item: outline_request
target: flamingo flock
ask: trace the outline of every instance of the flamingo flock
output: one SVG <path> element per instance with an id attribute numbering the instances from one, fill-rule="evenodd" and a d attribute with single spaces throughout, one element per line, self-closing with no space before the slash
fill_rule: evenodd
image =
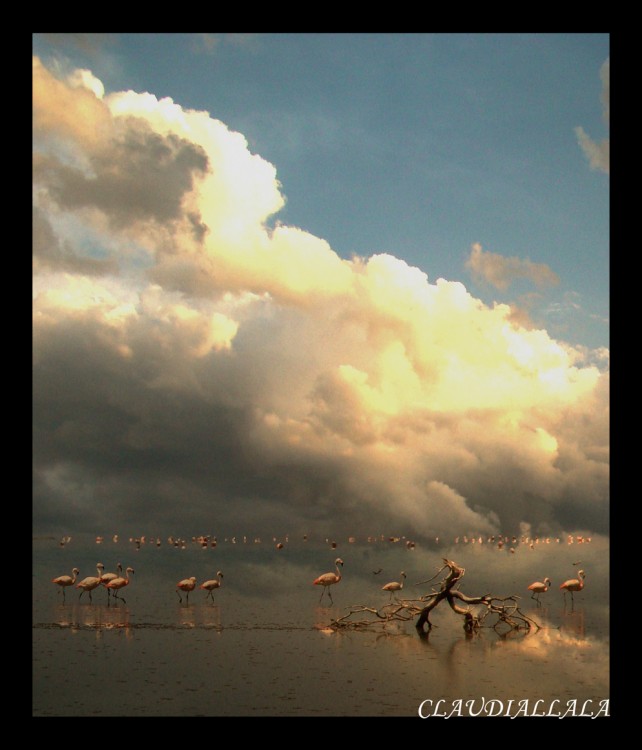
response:
<path id="1" fill-rule="evenodd" d="M 80 592 L 79 603 L 86 592 L 92 604 L 92 592 L 101 586 L 107 590 L 108 597 L 126 603 L 121 591 L 131 583 L 135 568 L 127 567 L 124 576 L 121 562 L 116 565 L 116 572 L 105 572 L 103 563 L 96 563 L 96 574 L 79 580 L 80 570 L 74 566 L 71 575 L 61 575 L 51 580 L 62 593 L 64 603 L 66 589 L 75 586 Z M 500 547 L 508 543 L 529 545 L 532 549 L 535 543 L 549 544 L 553 541 L 550 537 L 542 538 L 495 536 L 477 538 L 464 535 L 462 539 L 463 543 L 476 543 L 481 544 L 485 541 Z M 333 605 L 331 588 L 342 581 L 343 560 L 338 556 L 335 560 L 335 570 L 320 575 L 311 583 L 322 588 L 319 604 L 326 594 Z M 569 578 L 558 587 L 563 592 L 565 605 L 567 592 L 571 594 L 571 600 L 574 604 L 574 594 L 583 591 L 585 584 L 585 570 L 579 570 L 576 578 Z M 531 598 L 541 607 L 541 597 L 551 589 L 552 581 L 548 576 L 527 585 L 527 590 L 531 592 Z M 197 586 L 197 578 L 193 576 L 178 581 L 175 588 L 180 604 L 184 601 L 189 605 L 189 595 Z M 198 584 L 198 588 L 206 592 L 205 598 L 214 601 L 214 591 L 221 588 L 224 574 L 219 570 L 215 576 Z M 401 571 L 399 580 L 381 585 L 381 590 L 389 593 L 391 603 L 394 594 L 403 591 L 406 573 Z M 216 546 L 217 538 L 210 535 L 191 538 L 203 548 Z M 568 535 L 567 544 L 580 544 L 592 542 L 590 537 Z M 385 541 L 393 543 L 406 539 L 403 537 L 385 537 L 381 534 L 381 539 L 368 536 L 368 542 Z M 170 537 L 167 541 L 175 547 L 185 548 L 186 540 Z M 137 549 L 148 540 L 144 536 L 129 539 L 136 544 Z M 326 542 L 333 549 L 337 549 L 338 543 L 326 537 Z M 406 541 L 407 550 L 414 550 L 415 542 Z M 160 537 L 152 537 L 149 541 L 160 546 Z M 282 550 L 286 544 L 278 542 L 275 549 Z M 104 537 L 96 537 L 96 544 L 103 544 Z M 381 567 L 371 572 L 377 576 L 383 571 Z M 231 543 L 235 544 L 242 538 L 231 537 Z M 355 543 L 356 537 L 348 537 L 348 543 Z M 249 541 L 247 536 L 243 536 L 241 541 L 245 544 Z M 118 535 L 114 534 L 111 540 L 118 543 Z M 454 544 L 460 543 L 460 537 L 455 537 Z M 254 543 L 260 543 L 260 538 L 254 538 Z M 284 536 L 285 543 L 289 542 L 288 535 Z M 303 535 L 303 540 L 308 541 L 308 535 Z M 515 553 L 515 547 L 511 547 L 509 551 Z M 554 541 L 558 543 L 562 540 L 557 537 Z M 572 565 L 581 564 L 580 559 Z M 439 537 L 435 537 L 435 542 L 439 543 Z M 65 543 L 72 539 L 67 537 Z"/>
<path id="2" fill-rule="evenodd" d="M 127 567 L 124 577 L 122 573 L 122 566 L 119 562 L 117 566 L 118 573 L 104 573 L 104 565 L 100 562 L 96 564 L 97 572 L 96 576 L 87 577 L 76 583 L 80 572 L 75 566 L 72 570 L 72 575 L 61 575 L 50 580 L 62 590 L 64 603 L 66 588 L 73 586 L 81 590 L 79 601 L 84 593 L 88 593 L 90 602 L 92 602 L 92 591 L 102 585 L 108 590 L 108 595 L 125 603 L 127 601 L 117 593 L 130 584 L 130 575 L 136 571 L 131 567 Z M 335 571 L 322 574 L 313 581 L 313 585 L 321 586 L 322 590 L 319 603 L 327 591 L 329 599 L 333 603 L 330 587 L 339 583 L 342 579 L 341 569 L 345 562 L 340 558 L 335 559 Z M 574 604 L 574 593 L 584 590 L 585 570 L 578 570 L 578 577 L 566 580 L 559 587 L 564 593 L 565 604 L 567 591 L 570 595 Z M 541 581 L 532 582 L 527 588 L 531 593 L 531 598 L 541 605 L 540 595 L 548 592 L 552 584 L 550 577 L 546 577 Z M 189 593 L 196 588 L 198 578 L 194 576 L 180 580 L 176 585 L 176 592 L 182 604 L 181 592 L 185 594 L 186 603 L 189 603 Z M 198 588 L 207 592 L 205 599 L 209 597 L 214 601 L 213 592 L 222 586 L 223 574 L 219 569 L 215 578 L 203 581 Z M 403 590 L 406 573 L 401 571 L 399 581 L 392 581 L 382 586 L 381 590 L 389 592 L 391 601 L 394 593 Z M 380 567 L 375 573 L 376 575 L 383 571 Z"/>
<path id="3" fill-rule="evenodd" d="M 56 584 L 63 593 L 63 603 L 65 600 L 65 589 L 74 585 L 80 592 L 78 601 L 81 601 L 83 594 L 88 593 L 90 602 L 93 603 L 92 592 L 100 586 L 102 586 L 107 589 L 108 595 L 125 602 L 123 597 L 118 596 L 118 591 L 131 583 L 129 576 L 135 572 L 132 567 L 127 567 L 125 577 L 122 576 L 122 566 L 119 562 L 117 566 L 118 573 L 104 573 L 104 565 L 100 562 L 96 564 L 96 575 L 86 577 L 76 583 L 81 571 L 77 568 L 73 568 L 71 576 L 66 575 L 62 575 L 52 579 L 52 583 Z"/>

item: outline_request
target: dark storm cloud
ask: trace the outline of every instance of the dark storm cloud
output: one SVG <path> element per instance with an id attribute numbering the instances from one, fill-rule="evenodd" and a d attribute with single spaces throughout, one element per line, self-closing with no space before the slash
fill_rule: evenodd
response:
<path id="1" fill-rule="evenodd" d="M 180 217 L 183 195 L 192 189 L 194 175 L 207 171 L 208 158 L 201 148 L 174 135 L 161 136 L 139 121 L 130 119 L 121 136 L 115 138 L 105 149 L 95 153 L 90 160 L 89 170 L 70 166 L 53 157 L 38 155 L 34 156 L 34 181 L 46 186 L 53 199 L 64 209 L 97 208 L 104 212 L 116 227 L 127 226 L 137 220 L 154 219 L 160 223 L 167 223 Z"/>

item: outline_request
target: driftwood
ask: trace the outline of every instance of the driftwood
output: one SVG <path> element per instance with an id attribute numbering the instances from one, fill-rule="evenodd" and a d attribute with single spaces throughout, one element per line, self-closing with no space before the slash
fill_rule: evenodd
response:
<path id="1" fill-rule="evenodd" d="M 464 618 L 464 630 L 468 633 L 472 633 L 482 627 L 491 627 L 501 633 L 501 626 L 508 626 L 508 632 L 541 628 L 535 621 L 521 612 L 518 606 L 519 595 L 500 597 L 489 594 L 473 597 L 464 594 L 457 588 L 466 571 L 451 560 L 443 558 L 444 564 L 433 577 L 425 581 L 417 582 L 417 586 L 429 583 L 439 576 L 442 572 L 447 571 L 445 577 L 437 584 L 439 588 L 417 599 L 403 599 L 379 609 L 362 605 L 354 605 L 347 614 L 331 622 L 330 628 L 339 629 L 369 629 L 395 622 L 408 622 L 417 617 L 415 627 L 420 634 L 426 634 L 425 625 L 430 630 L 433 626 L 429 618 L 431 611 L 445 599 L 453 611 Z M 356 615 L 366 615 L 364 619 L 355 619 Z M 485 625 L 487 619 L 491 624 Z M 472 605 L 478 605 L 475 610 Z"/>

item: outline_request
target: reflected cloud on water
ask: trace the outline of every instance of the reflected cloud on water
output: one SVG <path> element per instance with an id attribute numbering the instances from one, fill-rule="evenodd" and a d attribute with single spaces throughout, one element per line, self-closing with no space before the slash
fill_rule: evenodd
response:
<path id="1" fill-rule="evenodd" d="M 279 551 L 264 545 L 234 545 L 182 550 L 146 545 L 137 550 L 136 576 L 127 592 L 127 603 L 110 601 L 95 590 L 92 604 L 68 590 L 65 604 L 50 581 L 54 573 L 77 566 L 90 571 L 97 562 L 94 546 L 81 547 L 75 542 L 62 548 L 35 550 L 33 579 L 34 715 L 70 714 L 117 715 L 415 715 L 420 701 L 427 698 L 589 698 L 597 700 L 608 697 L 609 677 L 608 565 L 603 562 L 603 549 L 590 547 L 591 556 L 583 553 L 583 565 L 591 571 L 590 584 L 565 608 L 560 590 L 551 589 L 538 605 L 528 597 L 527 584 L 554 570 L 555 580 L 562 580 L 576 558 L 558 546 L 546 555 L 546 565 L 532 563 L 537 552 L 500 557 L 498 550 L 458 549 L 456 558 L 467 570 L 461 591 L 472 596 L 489 590 L 503 597 L 517 593 L 521 610 L 541 626 L 539 630 L 500 633 L 485 625 L 474 633 L 464 633 L 461 619 L 445 603 L 434 609 L 433 630 L 419 634 L 414 619 L 365 630 L 337 631 L 330 625 L 355 605 L 384 608 L 389 600 L 376 569 L 397 577 L 402 569 L 409 575 L 406 588 L 411 601 L 427 591 L 415 582 L 427 580 L 440 567 L 440 553 L 424 548 L 352 546 L 344 558 L 343 580 L 333 588 L 333 603 L 322 601 L 312 581 L 337 555 L 310 545 L 295 551 L 291 542 Z M 215 603 L 194 591 L 189 603 L 177 601 L 175 583 L 189 573 L 205 581 L 218 569 L 226 570 L 225 586 L 215 593 Z M 106 691 L 119 696 L 109 707 L 100 698 Z M 109 568 L 116 564 L 114 559 L 104 559 Z"/>

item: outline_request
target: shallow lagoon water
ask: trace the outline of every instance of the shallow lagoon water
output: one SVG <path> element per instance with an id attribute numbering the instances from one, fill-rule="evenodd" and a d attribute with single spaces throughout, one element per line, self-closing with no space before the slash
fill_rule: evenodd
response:
<path id="1" fill-rule="evenodd" d="M 570 700 L 597 714 L 600 702 L 609 698 L 608 541 L 596 538 L 585 544 L 519 545 L 514 554 L 490 544 L 434 544 L 409 550 L 402 542 L 340 542 L 334 551 L 324 540 L 290 541 L 280 551 L 272 544 L 218 542 L 216 549 L 189 542 L 184 550 L 167 544 L 143 545 L 77 537 L 63 548 L 53 539 L 33 540 L 33 716 L 283 716 L 416 716 L 423 700 L 425 711 L 442 699 L 441 713 L 453 712 L 459 701 L 468 701 L 471 712 L 479 711 L 483 699 L 500 701 L 506 712 L 516 711 L 518 701 L 528 700 L 531 708 L 564 712 Z M 386 630 L 333 632 L 328 626 L 355 604 L 381 608 L 390 599 L 380 586 L 406 572 L 405 596 L 412 599 L 430 591 L 430 585 L 415 586 L 436 573 L 444 556 L 467 568 L 460 589 L 467 594 L 521 595 L 520 608 L 543 627 L 529 634 L 500 634 L 488 627 L 470 637 L 464 633 L 461 619 L 442 602 L 431 617 L 435 627 L 421 638 L 412 622 L 390 625 Z M 91 602 L 75 588 L 66 590 L 65 599 L 50 579 L 79 567 L 81 578 L 94 574 L 99 560 L 110 571 L 120 562 L 135 569 L 131 584 L 121 592 L 126 602 L 110 603 L 105 589 L 94 590 Z M 177 580 L 194 575 L 200 581 L 214 577 L 218 569 L 224 572 L 223 587 L 214 592 L 214 603 L 198 588 L 180 603 L 175 590 Z M 344 559 L 343 580 L 332 588 L 333 603 L 311 583 L 318 574 L 332 570 L 336 555 Z M 574 575 L 581 566 L 587 573 L 585 589 L 565 605 L 559 582 Z M 539 607 L 526 589 L 529 583 L 549 576 L 554 583 Z"/>

